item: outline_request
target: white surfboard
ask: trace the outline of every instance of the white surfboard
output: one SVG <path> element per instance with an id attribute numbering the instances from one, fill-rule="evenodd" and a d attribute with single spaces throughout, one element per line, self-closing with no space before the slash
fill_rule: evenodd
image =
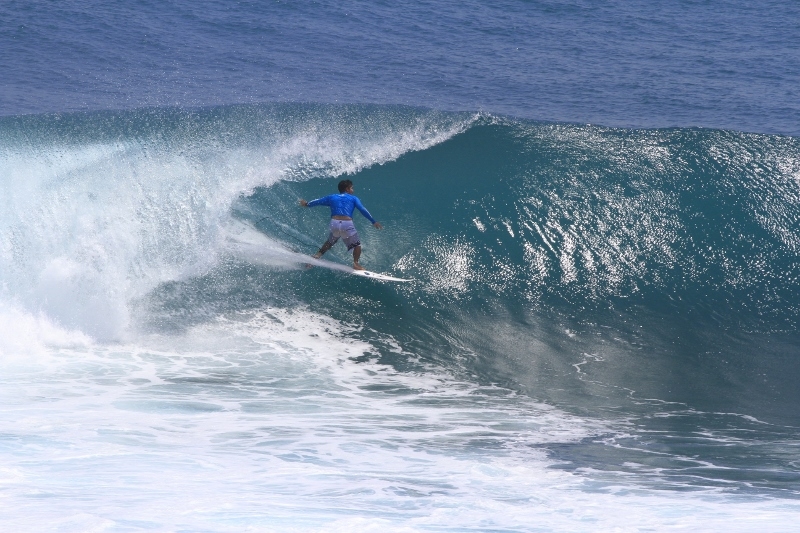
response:
<path id="1" fill-rule="evenodd" d="M 351 267 L 325 260 L 298 254 L 297 255 L 303 258 L 303 263 L 309 267 L 314 266 L 318 266 L 359 276 L 382 281 L 401 282 L 410 282 L 415 280 L 409 279 L 399 278 L 366 270 L 355 270 Z"/>
<path id="2" fill-rule="evenodd" d="M 402 282 L 409 282 L 414 280 L 408 279 L 399 278 L 391 276 L 385 274 L 377 273 L 365 270 L 351 270 L 350 273 L 354 275 L 370 278 L 383 281 Z"/>

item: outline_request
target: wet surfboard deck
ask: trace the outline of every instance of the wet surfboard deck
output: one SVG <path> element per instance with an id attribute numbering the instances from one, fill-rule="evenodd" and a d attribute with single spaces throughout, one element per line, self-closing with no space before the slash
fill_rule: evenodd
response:
<path id="1" fill-rule="evenodd" d="M 400 282 L 407 282 L 414 281 L 411 279 L 399 278 L 380 273 L 378 273 L 366 270 L 352 270 L 350 273 L 354 275 L 383 281 Z"/>
<path id="2" fill-rule="evenodd" d="M 415 281 L 412 279 L 400 278 L 381 273 L 374 272 L 367 270 L 356 270 L 351 267 L 317 258 L 311 257 L 310 261 L 305 262 L 307 268 L 317 266 L 348 273 L 353 275 L 381 281 L 400 282 L 408 282 Z"/>

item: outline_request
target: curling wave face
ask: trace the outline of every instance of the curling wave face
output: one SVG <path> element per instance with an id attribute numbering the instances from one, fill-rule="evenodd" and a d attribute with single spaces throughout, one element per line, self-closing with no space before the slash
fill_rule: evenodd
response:
<path id="1" fill-rule="evenodd" d="M 237 106 L 194 111 L 162 110 L 5 118 L 0 123 L 0 155 L 4 172 L 1 191 L 6 203 L 0 222 L 3 299 L 29 312 L 43 312 L 60 323 L 103 339 L 122 338 L 130 326 L 130 302 L 162 283 L 194 276 L 216 265 L 225 242 L 221 230 L 230 222 L 232 201 L 257 186 L 267 186 L 283 179 L 301 180 L 320 175 L 337 175 L 389 160 L 407 151 L 425 148 L 467 128 L 473 117 L 393 108 L 287 106 Z"/>

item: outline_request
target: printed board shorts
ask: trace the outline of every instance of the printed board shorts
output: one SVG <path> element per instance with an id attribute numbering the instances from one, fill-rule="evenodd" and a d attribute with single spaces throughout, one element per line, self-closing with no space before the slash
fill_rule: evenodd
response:
<path id="1" fill-rule="evenodd" d="M 356 247 L 361 245 L 359 235 L 352 220 L 344 220 L 330 219 L 330 233 L 327 242 L 333 245 L 341 238 L 347 246 L 348 251 Z"/>

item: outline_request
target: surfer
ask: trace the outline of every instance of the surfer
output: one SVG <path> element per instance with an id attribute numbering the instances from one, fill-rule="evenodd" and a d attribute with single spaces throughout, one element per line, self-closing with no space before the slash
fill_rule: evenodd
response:
<path id="1" fill-rule="evenodd" d="M 353 184 L 351 180 L 343 180 L 338 185 L 339 194 L 333 194 L 308 202 L 303 199 L 299 199 L 299 204 L 304 207 L 312 207 L 320 205 L 329 206 L 331 210 L 330 232 L 327 240 L 313 256 L 316 260 L 326 253 L 341 237 L 347 246 L 348 251 L 352 250 L 353 256 L 353 269 L 358 270 L 366 270 L 358 263 L 362 250 L 359 235 L 354 225 L 352 217 L 353 211 L 357 208 L 372 224 L 376 229 L 381 229 L 382 225 L 373 218 L 358 198 L 353 193 Z"/>

